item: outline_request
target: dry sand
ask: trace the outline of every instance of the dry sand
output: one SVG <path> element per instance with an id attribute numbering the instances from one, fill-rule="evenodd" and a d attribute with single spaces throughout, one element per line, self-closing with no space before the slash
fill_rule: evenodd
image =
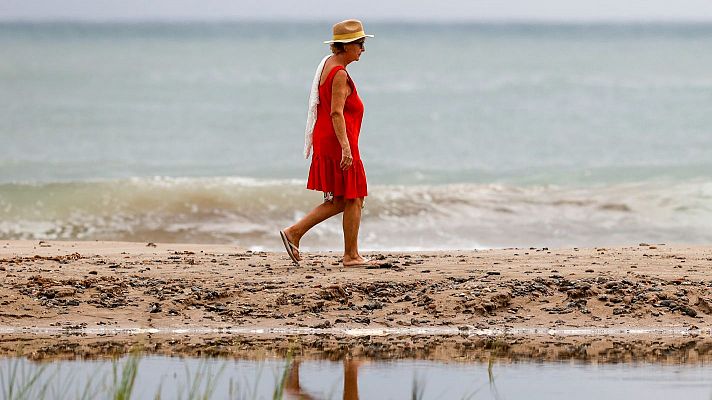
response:
<path id="1" fill-rule="evenodd" d="M 560 249 L 539 248 L 415 253 L 370 253 L 384 263 L 380 269 L 342 268 L 338 252 L 307 254 L 300 267 L 295 267 L 284 253 L 249 252 L 233 246 L 107 242 L 73 242 L 1 241 L 0 246 L 0 333 L 0 354 L 22 353 L 35 358 L 89 356 L 124 352 L 137 343 L 153 353 L 215 354 L 257 357 L 270 354 L 283 355 L 288 351 L 317 356 L 415 357 L 445 359 L 482 359 L 495 355 L 512 358 L 575 359 L 615 361 L 634 359 L 682 361 L 712 360 L 712 290 L 712 248 L 645 244 L 622 248 Z M 181 328 L 237 328 L 293 328 L 308 331 L 300 335 L 251 334 L 241 335 L 219 332 L 203 335 L 176 332 Z M 547 335 L 549 329 L 609 328 L 590 335 Z M 633 334 L 600 334 L 612 328 L 653 328 L 659 331 Z M 129 335 L 115 330 L 129 328 L 169 329 L 164 333 Z M 349 335 L 348 329 L 388 329 L 391 335 Z M 417 334 L 417 327 L 450 329 L 439 335 Z M 499 335 L 484 335 L 489 328 Z"/>

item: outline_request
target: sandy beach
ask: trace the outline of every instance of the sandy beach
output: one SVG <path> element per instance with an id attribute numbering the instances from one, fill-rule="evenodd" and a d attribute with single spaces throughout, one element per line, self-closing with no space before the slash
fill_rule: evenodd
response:
<path id="1" fill-rule="evenodd" d="M 710 360 L 712 310 L 709 271 L 712 266 L 712 248 L 646 243 L 628 247 L 575 249 L 521 248 L 473 251 L 368 254 L 384 263 L 380 268 L 343 269 L 338 253 L 307 253 L 300 267 L 295 267 L 284 253 L 251 252 L 232 246 L 119 242 L 1 241 L 0 246 L 0 346 L 3 354 L 23 353 L 34 358 L 84 356 L 127 351 L 137 344 L 154 352 L 197 354 L 231 354 L 244 356 L 292 351 L 324 356 L 357 355 L 380 357 L 485 358 L 494 352 L 511 357 L 554 359 L 642 359 Z M 266 334 L 231 334 L 223 329 L 268 329 Z M 292 329 L 289 335 L 269 334 L 269 329 Z M 140 334 L 127 334 L 124 329 L 150 329 Z"/>

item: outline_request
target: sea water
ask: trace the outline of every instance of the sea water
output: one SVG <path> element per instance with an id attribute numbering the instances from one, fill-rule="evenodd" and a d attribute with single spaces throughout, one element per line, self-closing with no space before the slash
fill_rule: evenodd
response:
<path id="1" fill-rule="evenodd" d="M 370 186 L 361 231 L 361 247 L 372 250 L 455 249 L 520 246 L 592 246 L 636 244 L 640 242 L 706 244 L 712 239 L 712 24 L 633 24 L 605 25 L 371 23 L 368 27 L 374 34 L 359 62 L 347 66 L 366 108 L 360 144 Z M 209 23 L 145 23 L 0 23 L 0 239 L 63 239 L 230 243 L 254 249 L 280 249 L 278 229 L 290 224 L 321 201 L 321 194 L 304 189 L 310 161 L 303 159 L 304 128 L 309 87 L 318 61 L 328 52 L 329 23 L 243 22 Z M 307 249 L 341 249 L 340 221 L 336 218 L 316 228 L 301 244 Z"/>

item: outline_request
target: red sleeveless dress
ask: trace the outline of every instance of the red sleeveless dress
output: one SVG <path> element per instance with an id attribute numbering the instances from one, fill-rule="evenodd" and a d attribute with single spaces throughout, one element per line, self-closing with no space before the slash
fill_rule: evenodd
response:
<path id="1" fill-rule="evenodd" d="M 307 185 L 307 189 L 330 192 L 336 197 L 342 196 L 346 199 L 360 198 L 367 196 L 367 185 L 365 172 L 358 148 L 358 141 L 364 110 L 363 104 L 350 77 L 346 77 L 352 91 L 345 101 L 344 112 L 346 131 L 353 158 L 353 165 L 346 170 L 341 170 L 340 165 L 342 151 L 334 130 L 331 118 L 332 85 L 335 74 L 340 70 L 345 70 L 344 66 L 335 66 L 329 73 L 324 83 L 319 86 L 319 103 L 317 107 L 317 117 L 313 133 L 313 152 Z"/>

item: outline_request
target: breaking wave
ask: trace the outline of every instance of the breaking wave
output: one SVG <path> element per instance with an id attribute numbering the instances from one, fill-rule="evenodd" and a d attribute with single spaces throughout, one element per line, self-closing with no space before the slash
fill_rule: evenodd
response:
<path id="1" fill-rule="evenodd" d="M 440 250 L 500 247 L 543 246 L 549 247 L 622 245 L 640 242 L 702 244 L 712 242 L 712 180 L 692 180 L 684 182 L 652 182 L 579 188 L 551 186 L 521 186 L 497 184 L 458 184 L 421 186 L 377 185 L 371 187 L 364 211 L 361 233 L 361 248 L 375 250 Z M 229 243 L 248 248 L 274 250 L 282 248 L 276 231 L 293 222 L 321 201 L 321 193 L 305 190 L 303 182 L 290 180 L 265 180 L 231 177 L 209 178 L 168 178 L 159 177 L 83 182 L 28 184 L 14 183 L 0 185 L 0 239 L 104 240 L 208 243 Z M 340 218 L 333 218 L 313 230 L 301 243 L 306 250 L 339 250 L 342 246 Z"/>

